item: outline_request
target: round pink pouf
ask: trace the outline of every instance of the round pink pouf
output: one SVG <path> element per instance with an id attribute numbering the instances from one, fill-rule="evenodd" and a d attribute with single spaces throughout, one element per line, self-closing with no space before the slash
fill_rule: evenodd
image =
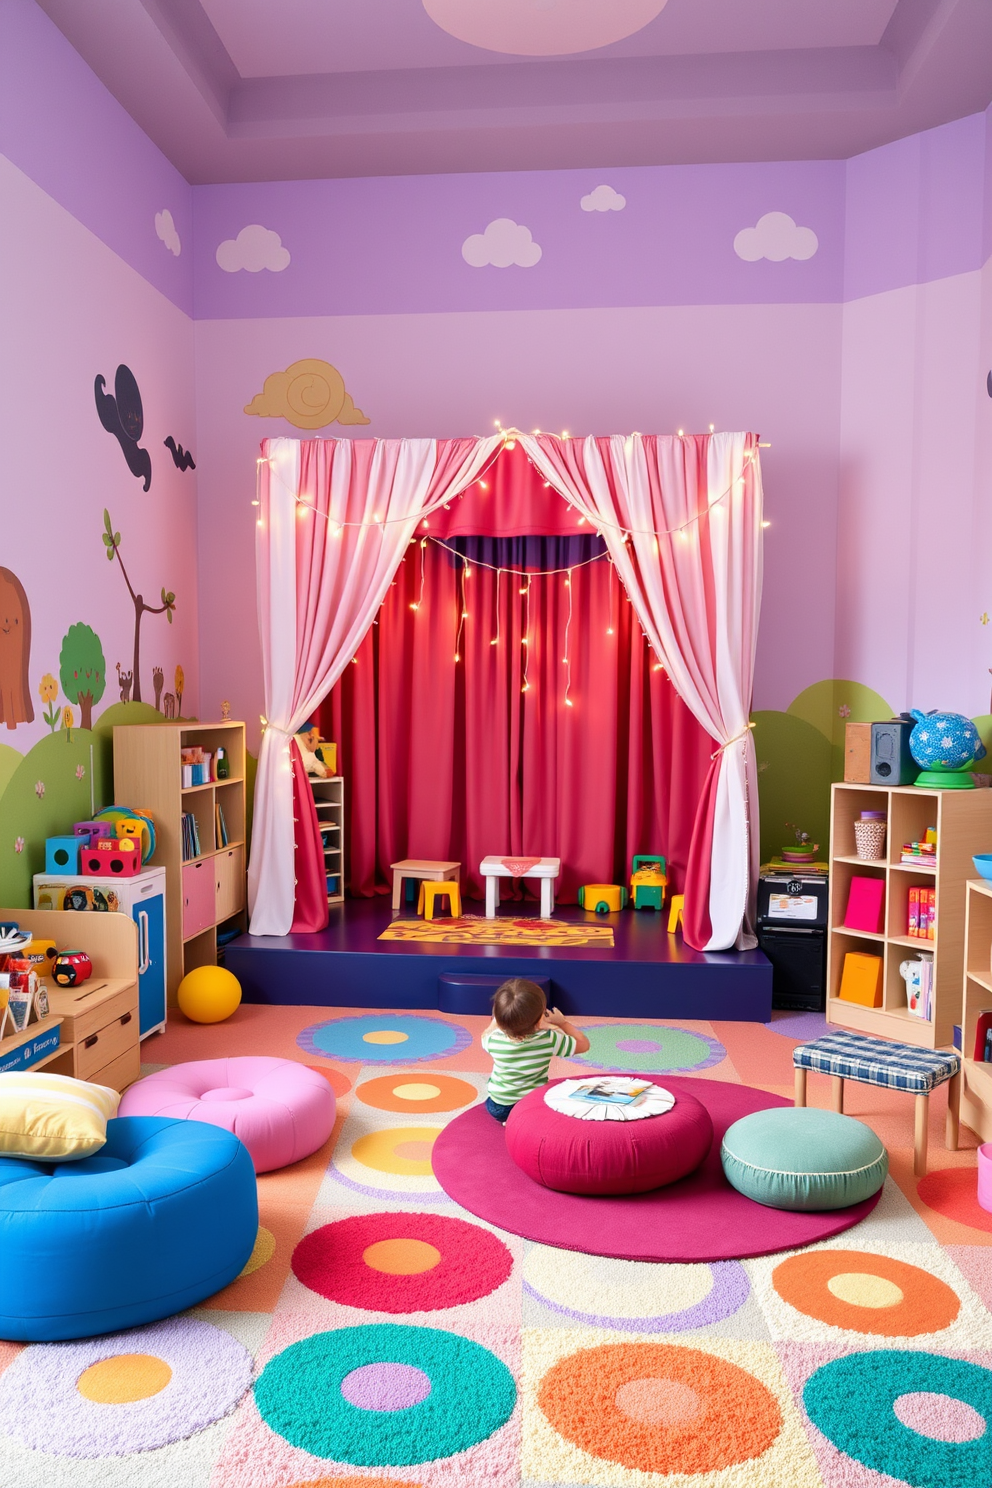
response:
<path id="1" fill-rule="evenodd" d="M 277 1058 L 245 1056 L 177 1064 L 138 1081 L 125 1092 L 117 1114 L 121 1116 L 157 1116 L 195 1120 L 223 1127 L 238 1137 L 250 1153 L 257 1174 L 296 1163 L 322 1146 L 332 1132 L 335 1116 L 335 1096 L 325 1077 L 299 1062 Z"/>
<path id="2" fill-rule="evenodd" d="M 637 1121 L 581 1120 L 555 1111 L 544 1101 L 545 1086 L 520 1100 L 513 1108 L 505 1125 L 506 1151 L 521 1170 L 544 1187 L 567 1193 L 587 1195 L 615 1195 L 643 1193 L 674 1182 L 695 1170 L 709 1152 L 713 1134 L 712 1120 L 706 1108 L 690 1094 L 679 1094 L 671 1111 Z"/>

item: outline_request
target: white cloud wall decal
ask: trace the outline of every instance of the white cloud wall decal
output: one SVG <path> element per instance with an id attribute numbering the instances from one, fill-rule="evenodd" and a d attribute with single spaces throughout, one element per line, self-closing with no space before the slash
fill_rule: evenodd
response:
<path id="1" fill-rule="evenodd" d="M 223 241 L 216 250 L 216 260 L 220 268 L 229 274 L 243 270 L 252 273 L 268 270 L 275 273 L 283 271 L 290 262 L 290 253 L 282 244 L 279 233 L 258 224 L 253 224 L 242 228 L 236 238 Z"/>
<path id="2" fill-rule="evenodd" d="M 621 211 L 626 207 L 626 198 L 609 185 L 601 184 L 588 194 L 581 197 L 580 206 L 584 212 L 600 212 Z"/>
<path id="3" fill-rule="evenodd" d="M 155 214 L 154 220 L 156 235 L 170 252 L 178 257 L 181 251 L 181 241 L 171 213 L 167 208 Z"/>
<path id="4" fill-rule="evenodd" d="M 462 256 L 469 265 L 478 268 L 489 266 L 500 267 L 517 266 L 527 268 L 536 265 L 542 256 L 542 249 L 533 239 L 530 229 L 507 218 L 499 218 L 489 223 L 484 232 L 471 235 L 462 244 Z"/>
<path id="5" fill-rule="evenodd" d="M 770 212 L 763 215 L 755 226 L 742 229 L 734 238 L 734 250 L 741 259 L 751 262 L 767 259 L 778 263 L 787 259 L 808 260 L 818 251 L 818 237 L 812 229 L 797 225 L 791 216 L 782 212 Z"/>

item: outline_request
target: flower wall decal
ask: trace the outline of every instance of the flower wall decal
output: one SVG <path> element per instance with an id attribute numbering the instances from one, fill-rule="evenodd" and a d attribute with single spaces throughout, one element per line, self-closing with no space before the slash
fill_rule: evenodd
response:
<path id="1" fill-rule="evenodd" d="M 35 793 L 39 800 L 43 799 L 45 794 L 45 785 L 43 781 L 40 780 L 35 783 Z"/>
<path id="2" fill-rule="evenodd" d="M 22 836 L 18 836 L 15 840 L 14 847 L 16 852 L 19 854 L 23 852 L 25 845 L 25 840 Z"/>

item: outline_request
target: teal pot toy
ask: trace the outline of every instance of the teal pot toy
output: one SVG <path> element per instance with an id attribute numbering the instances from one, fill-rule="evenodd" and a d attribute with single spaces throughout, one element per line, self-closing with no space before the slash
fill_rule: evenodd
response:
<path id="1" fill-rule="evenodd" d="M 911 716 L 917 721 L 909 740 L 910 752 L 922 771 L 915 783 L 918 788 L 939 789 L 975 789 L 971 772 L 975 762 L 987 754 L 973 721 L 961 714 L 912 710 Z"/>

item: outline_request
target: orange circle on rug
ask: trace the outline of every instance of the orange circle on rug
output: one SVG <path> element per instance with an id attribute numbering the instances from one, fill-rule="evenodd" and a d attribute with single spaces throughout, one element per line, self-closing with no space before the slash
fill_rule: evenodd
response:
<path id="1" fill-rule="evenodd" d="M 410 1176 L 430 1176 L 432 1172 L 430 1153 L 439 1129 L 421 1127 L 398 1127 L 368 1133 L 357 1140 L 351 1148 L 352 1156 L 365 1166 L 382 1172 Z"/>
<path id="2" fill-rule="evenodd" d="M 390 1479 L 348 1476 L 350 1477 L 328 1477 L 285 1485 L 285 1488 L 422 1488 L 422 1484 Z"/>
<path id="3" fill-rule="evenodd" d="M 373 1242 L 364 1250 L 362 1257 L 365 1264 L 375 1270 L 388 1275 L 419 1275 L 436 1267 L 442 1259 L 440 1251 L 434 1246 L 424 1241 L 412 1238 L 392 1238 Z"/>
<path id="4" fill-rule="evenodd" d="M 76 1383 L 77 1391 L 88 1400 L 102 1404 L 125 1404 L 147 1399 L 161 1392 L 172 1378 L 172 1369 L 162 1358 L 148 1354 L 127 1353 L 118 1355 L 96 1362 L 83 1371 Z"/>
<path id="5" fill-rule="evenodd" d="M 909 1337 L 941 1331 L 955 1321 L 961 1306 L 955 1291 L 943 1281 L 920 1268 L 893 1258 L 856 1251 L 826 1249 L 793 1256 L 774 1268 L 771 1282 L 778 1294 L 797 1311 L 832 1326 L 863 1333 L 892 1337 Z"/>
<path id="6" fill-rule="evenodd" d="M 568 1355 L 549 1370 L 541 1382 L 537 1402 L 551 1425 L 564 1438 L 595 1457 L 635 1470 L 660 1473 L 717 1471 L 761 1456 L 776 1439 L 783 1423 L 779 1404 L 765 1385 L 745 1370 L 715 1355 L 679 1345 L 631 1343 L 599 1346 Z"/>
<path id="7" fill-rule="evenodd" d="M 949 1219 L 976 1229 L 992 1233 L 992 1213 L 978 1205 L 976 1172 L 974 1168 L 956 1168 L 937 1169 L 920 1180 L 917 1191 L 920 1199 L 926 1206 Z"/>
<path id="8" fill-rule="evenodd" d="M 375 1108 L 392 1112 L 424 1113 L 453 1111 L 469 1105 L 475 1100 L 478 1092 L 468 1081 L 432 1072 L 426 1079 L 418 1079 L 409 1074 L 382 1076 L 368 1080 L 358 1087 L 356 1093 L 364 1103 Z"/>
<path id="9" fill-rule="evenodd" d="M 337 1098 L 347 1094 L 352 1088 L 352 1082 L 341 1072 L 329 1066 L 320 1066 L 311 1065 L 306 1066 L 323 1077 L 328 1081 Z"/>

